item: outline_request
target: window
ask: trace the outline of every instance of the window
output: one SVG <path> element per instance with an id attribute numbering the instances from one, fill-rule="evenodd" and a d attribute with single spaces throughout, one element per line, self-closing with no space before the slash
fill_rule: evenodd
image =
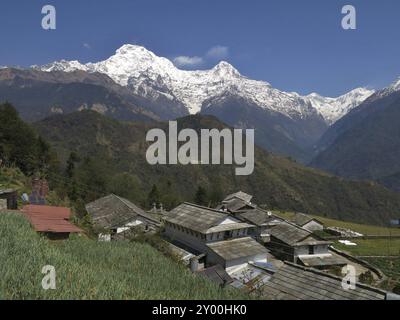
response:
<path id="1" fill-rule="evenodd" d="M 314 255 L 314 246 L 309 246 L 309 255 Z"/>

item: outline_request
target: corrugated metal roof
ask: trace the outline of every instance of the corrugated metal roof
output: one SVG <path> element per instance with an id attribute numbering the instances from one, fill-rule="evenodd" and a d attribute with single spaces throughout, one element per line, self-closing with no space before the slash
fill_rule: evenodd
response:
<path id="1" fill-rule="evenodd" d="M 61 207 L 44 206 L 32 205 L 28 205 L 23 207 L 22 211 L 31 223 L 34 229 L 38 232 L 65 233 L 79 233 L 84 231 L 67 221 L 71 217 L 71 212 L 69 208 Z"/>
<path id="2" fill-rule="evenodd" d="M 42 218 L 35 216 L 28 216 L 28 218 L 36 231 L 39 232 L 65 233 L 78 233 L 83 232 L 81 229 L 72 224 L 68 221 L 60 219 L 50 219 Z"/>
<path id="3" fill-rule="evenodd" d="M 231 260 L 244 257 L 249 257 L 260 254 L 264 254 L 267 255 L 269 251 L 263 246 L 253 239 L 249 237 L 240 238 L 212 243 L 207 244 L 208 247 L 219 256 L 226 260 Z"/>
<path id="4" fill-rule="evenodd" d="M 41 216 L 41 217 L 45 217 L 49 219 L 55 218 L 56 219 L 70 219 L 71 215 L 71 211 L 69 208 L 63 207 L 59 207 L 40 205 L 25 205 L 22 210 L 25 212 L 29 213 L 31 215 L 37 214 Z"/>
<path id="5" fill-rule="evenodd" d="M 262 288 L 263 294 L 263 298 L 274 300 L 384 300 L 387 294 L 382 290 L 358 283 L 355 290 L 345 290 L 342 286 L 342 279 L 316 270 L 311 268 L 306 268 L 285 262 L 284 266 L 280 268 Z"/>

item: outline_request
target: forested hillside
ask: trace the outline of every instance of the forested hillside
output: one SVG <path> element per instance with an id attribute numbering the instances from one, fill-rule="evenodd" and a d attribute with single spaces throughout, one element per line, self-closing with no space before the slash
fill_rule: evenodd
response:
<path id="1" fill-rule="evenodd" d="M 169 208 L 184 200 L 194 201 L 200 186 L 207 191 L 206 203 L 216 203 L 225 195 L 240 189 L 254 195 L 254 202 L 273 208 L 307 212 L 339 219 L 376 224 L 386 224 L 389 219 L 397 216 L 400 209 L 400 194 L 389 191 L 376 183 L 349 181 L 304 167 L 287 159 L 275 156 L 257 148 L 255 170 L 252 175 L 240 177 L 235 175 L 234 166 L 174 165 L 163 165 L 151 166 L 146 162 L 145 156 L 148 145 L 145 141 L 145 134 L 153 125 L 167 129 L 167 123 L 152 124 L 134 123 L 122 123 L 93 112 L 81 112 L 63 116 L 56 116 L 35 124 L 41 135 L 54 146 L 67 169 L 75 186 L 73 190 L 77 197 L 82 196 L 87 200 L 91 200 L 106 192 L 114 192 L 144 205 L 151 206 L 152 202 L 162 202 Z M 183 128 L 222 128 L 226 126 L 213 117 L 196 115 L 179 119 L 179 126 Z"/>

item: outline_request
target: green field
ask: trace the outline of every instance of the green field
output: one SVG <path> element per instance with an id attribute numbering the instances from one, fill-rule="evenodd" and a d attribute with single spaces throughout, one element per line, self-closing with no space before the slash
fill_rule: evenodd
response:
<path id="1" fill-rule="evenodd" d="M 232 288 L 222 289 L 210 282 L 193 274 L 185 267 L 164 256 L 153 248 L 144 244 L 125 242 L 101 243 L 81 237 L 62 242 L 51 242 L 35 233 L 23 216 L 11 213 L 0 213 L 0 299 L 133 299 L 240 299 L 247 298 L 241 292 Z M 53 265 L 56 270 L 56 290 L 43 290 L 41 284 L 44 275 L 40 272 L 45 265 Z"/>
<path id="2" fill-rule="evenodd" d="M 335 242 L 334 247 L 340 250 L 345 251 L 353 255 L 358 256 L 400 256 L 400 239 L 371 239 L 365 240 L 362 239 L 358 240 L 350 240 L 358 245 L 356 246 L 347 246 L 338 242 Z"/>
<path id="3" fill-rule="evenodd" d="M 327 227 L 338 227 L 352 230 L 360 233 L 364 235 L 374 235 L 387 236 L 391 235 L 396 236 L 400 236 L 400 228 L 388 228 L 377 226 L 360 224 L 351 222 L 337 220 L 318 216 L 310 215 L 310 216 L 315 218 L 322 222 Z M 294 212 L 290 212 L 274 211 L 277 215 L 289 220 L 293 219 L 295 214 Z"/>

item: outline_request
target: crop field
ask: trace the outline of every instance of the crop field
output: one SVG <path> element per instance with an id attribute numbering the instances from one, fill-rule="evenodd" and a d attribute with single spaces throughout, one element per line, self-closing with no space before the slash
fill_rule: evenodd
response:
<path id="1" fill-rule="evenodd" d="M 23 216 L 13 213 L 0 213 L 0 268 L 1 272 L 0 283 L 0 299 L 142 299 L 240 299 L 247 298 L 241 292 L 231 288 L 222 289 L 207 280 L 193 274 L 183 266 L 164 256 L 153 248 L 144 244 L 125 242 L 101 243 L 81 237 L 75 237 L 71 240 L 60 242 L 51 242 L 35 233 Z M 43 290 L 41 283 L 45 275 L 41 273 L 42 268 L 47 265 L 54 266 L 56 271 L 56 290 Z"/>
<path id="2" fill-rule="evenodd" d="M 335 242 L 334 247 L 340 250 L 345 251 L 353 255 L 358 256 L 394 256 L 400 257 L 400 239 L 375 239 L 367 240 L 361 239 L 359 240 L 350 240 L 358 245 L 356 246 L 347 246 L 338 242 Z"/>

